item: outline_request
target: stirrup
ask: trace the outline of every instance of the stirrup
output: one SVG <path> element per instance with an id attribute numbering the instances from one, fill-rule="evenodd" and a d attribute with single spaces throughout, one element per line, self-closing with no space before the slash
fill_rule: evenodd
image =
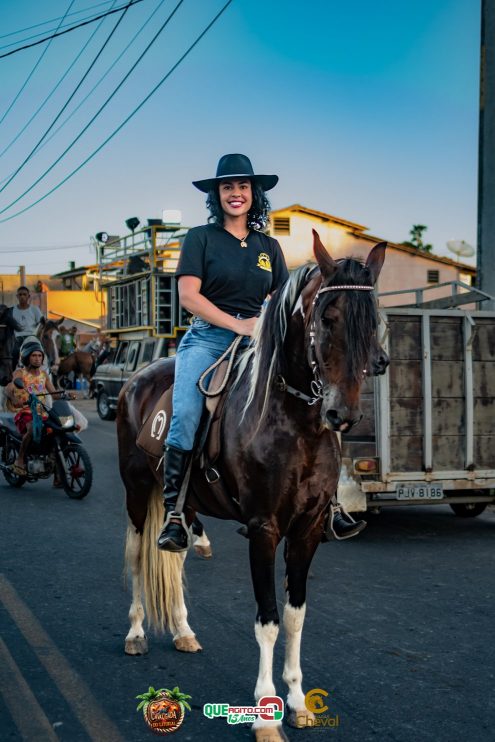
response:
<path id="1" fill-rule="evenodd" d="M 334 539 L 337 540 L 346 540 L 359 534 L 366 526 L 366 524 L 360 527 L 359 525 L 350 514 L 346 512 L 338 502 L 336 505 L 331 504 L 327 524 L 324 532 L 327 539 L 330 540 Z M 334 529 L 333 525 L 334 523 L 334 518 L 336 513 L 340 514 L 343 519 L 350 525 L 354 524 L 358 527 L 352 532 L 350 532 L 346 535 L 339 536 Z"/>
<path id="2" fill-rule="evenodd" d="M 183 512 L 169 511 L 171 512 L 167 512 L 162 529 L 158 538 L 158 546 L 160 541 L 161 536 L 172 520 L 179 521 L 187 537 L 187 545 L 183 549 L 179 549 L 176 551 L 183 551 L 187 550 L 191 547 L 192 541 L 191 531 L 188 526 Z"/>

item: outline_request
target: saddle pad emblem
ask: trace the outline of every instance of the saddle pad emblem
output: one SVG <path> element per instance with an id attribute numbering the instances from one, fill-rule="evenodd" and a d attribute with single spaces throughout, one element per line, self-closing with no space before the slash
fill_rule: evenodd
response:
<path id="1" fill-rule="evenodd" d="M 151 437 L 160 440 L 162 437 L 165 430 L 167 419 L 167 413 L 163 410 L 159 410 L 152 420 L 150 433 Z"/>
<path id="2" fill-rule="evenodd" d="M 272 268 L 270 258 L 268 254 L 264 253 L 260 253 L 258 257 L 258 261 L 257 266 L 258 267 L 269 272 L 272 272 Z"/>

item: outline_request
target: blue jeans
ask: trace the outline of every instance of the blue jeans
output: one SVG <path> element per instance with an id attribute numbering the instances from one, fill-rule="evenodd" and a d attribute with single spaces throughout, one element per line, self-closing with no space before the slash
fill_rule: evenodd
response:
<path id="1" fill-rule="evenodd" d="M 186 451 L 193 450 L 196 433 L 200 423 L 204 407 L 205 399 L 197 386 L 197 382 L 203 372 L 218 359 L 234 340 L 236 336 L 234 332 L 213 325 L 195 316 L 190 328 L 182 339 L 177 352 L 175 370 L 175 380 L 173 394 L 173 412 L 169 430 L 166 440 L 166 444 Z M 247 337 L 241 342 L 241 347 L 246 347 L 250 341 Z M 205 385 L 207 386 L 210 380 L 208 377 Z"/>

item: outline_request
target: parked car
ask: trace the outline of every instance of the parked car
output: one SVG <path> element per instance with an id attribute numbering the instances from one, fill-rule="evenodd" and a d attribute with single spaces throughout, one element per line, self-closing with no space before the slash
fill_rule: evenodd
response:
<path id="1" fill-rule="evenodd" d="M 92 383 L 95 391 L 97 411 L 102 420 L 114 420 L 116 416 L 117 401 L 120 391 L 127 380 L 134 372 L 147 365 L 154 360 L 174 354 L 177 340 L 169 338 L 147 337 L 140 338 L 128 338 L 119 340 L 114 357 L 111 363 L 105 363 L 97 367 Z"/>

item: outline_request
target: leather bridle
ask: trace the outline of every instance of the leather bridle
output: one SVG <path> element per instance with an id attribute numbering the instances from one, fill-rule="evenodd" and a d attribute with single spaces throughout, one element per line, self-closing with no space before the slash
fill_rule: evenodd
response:
<path id="1" fill-rule="evenodd" d="M 299 399 L 303 400 L 310 406 L 316 404 L 323 396 L 323 384 L 320 373 L 316 352 L 316 328 L 315 311 L 317 303 L 321 294 L 332 291 L 350 290 L 365 291 L 374 291 L 374 286 L 358 285 L 350 285 L 338 285 L 319 288 L 312 302 L 309 336 L 308 360 L 313 376 L 310 385 L 313 396 L 308 395 L 287 384 L 287 383 L 282 375 L 278 375 L 275 381 L 277 388 L 281 391 L 285 391 Z"/>

